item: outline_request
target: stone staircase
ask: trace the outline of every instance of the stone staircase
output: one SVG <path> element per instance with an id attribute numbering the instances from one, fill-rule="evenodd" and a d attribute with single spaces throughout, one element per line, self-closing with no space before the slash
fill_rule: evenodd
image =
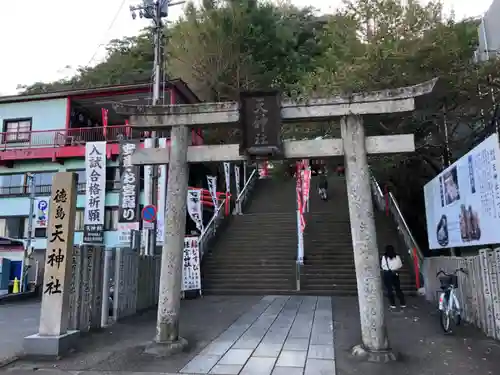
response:
<path id="1" fill-rule="evenodd" d="M 292 293 L 295 288 L 295 261 L 297 245 L 296 217 L 295 204 L 295 180 L 281 181 L 265 179 L 256 182 L 249 206 L 244 209 L 244 215 L 232 216 L 227 228 L 217 240 L 212 251 L 205 255 L 202 267 L 202 282 L 204 293 L 211 294 L 269 294 Z"/>
<path id="2" fill-rule="evenodd" d="M 304 235 L 305 263 L 301 271 L 301 290 L 315 295 L 357 295 L 357 288 L 349 218 L 346 183 L 344 177 L 330 176 L 329 181 L 329 200 L 325 202 L 320 199 L 315 189 L 317 182 L 315 177 L 311 183 L 310 210 L 306 215 L 307 225 Z M 392 244 L 400 254 L 405 263 L 405 267 L 400 274 L 403 290 L 410 291 L 415 291 L 414 283 L 405 260 L 404 250 L 401 246 L 397 232 L 392 221 L 381 213 L 376 212 L 376 219 L 377 237 L 380 255 L 382 255 L 386 244 Z"/>
<path id="3" fill-rule="evenodd" d="M 280 180 L 266 179 L 257 181 L 249 207 L 244 208 L 244 215 L 231 217 L 226 230 L 221 233 L 212 250 L 204 256 L 202 267 L 202 283 L 205 294 L 285 294 L 296 293 L 296 265 L 297 245 L 295 191 L 295 180 Z M 301 293 L 315 295 L 355 295 L 357 291 L 345 180 L 343 177 L 331 176 L 329 180 L 329 199 L 326 203 L 319 199 L 316 189 L 316 178 L 311 182 L 310 211 L 306 214 L 307 226 L 304 234 L 305 264 L 301 270 Z M 393 222 L 377 212 L 376 220 L 379 248 L 382 253 L 386 244 L 393 244 L 402 255 L 402 260 L 406 261 Z M 404 289 L 414 291 L 411 275 L 406 268 L 401 274 Z"/>

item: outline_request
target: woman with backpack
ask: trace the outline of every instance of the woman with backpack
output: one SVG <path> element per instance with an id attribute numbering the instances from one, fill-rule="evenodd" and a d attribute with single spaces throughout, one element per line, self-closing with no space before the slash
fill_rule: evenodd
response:
<path id="1" fill-rule="evenodd" d="M 391 245 L 387 245 L 385 251 L 384 255 L 381 261 L 381 267 L 383 271 L 383 278 L 384 284 L 387 290 L 387 294 L 389 299 L 390 305 L 392 309 L 396 308 L 396 303 L 395 301 L 394 290 L 399 300 L 400 304 L 402 308 L 406 307 L 405 297 L 401 289 L 400 283 L 399 272 L 398 272 L 402 267 L 402 262 L 400 257 L 395 251 L 394 247 Z"/>

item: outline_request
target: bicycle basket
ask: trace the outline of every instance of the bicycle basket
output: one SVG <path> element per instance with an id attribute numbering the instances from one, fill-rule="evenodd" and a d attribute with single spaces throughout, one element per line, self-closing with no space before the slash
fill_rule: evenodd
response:
<path id="1" fill-rule="evenodd" d="M 454 288 L 458 288 L 458 277 L 455 275 L 452 275 L 448 276 L 443 276 L 439 277 L 439 280 L 441 285 L 441 289 L 446 289 L 453 285 Z"/>

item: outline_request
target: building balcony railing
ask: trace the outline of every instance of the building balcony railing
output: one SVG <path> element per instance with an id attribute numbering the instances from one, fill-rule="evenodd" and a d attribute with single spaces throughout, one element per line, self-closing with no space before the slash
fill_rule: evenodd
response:
<path id="1" fill-rule="evenodd" d="M 22 186 L 0 187 L 0 197 L 24 197 L 30 195 L 30 188 L 27 184 Z M 37 196 L 50 195 L 51 193 L 52 185 L 36 185 L 35 188 L 35 195 Z M 120 189 L 120 181 L 106 181 L 106 192 L 117 191 Z M 77 183 L 77 190 L 79 194 L 84 194 L 86 191 L 86 183 Z"/>
<path id="2" fill-rule="evenodd" d="M 105 128 L 100 127 L 86 128 L 77 128 L 50 130 L 40 130 L 13 132 L 0 132 L 0 151 L 15 149 L 76 146 L 83 145 L 88 142 L 105 141 L 109 143 L 115 143 L 123 139 L 127 139 L 131 138 L 132 130 L 129 125 L 120 125 L 116 126 L 109 126 Z"/>

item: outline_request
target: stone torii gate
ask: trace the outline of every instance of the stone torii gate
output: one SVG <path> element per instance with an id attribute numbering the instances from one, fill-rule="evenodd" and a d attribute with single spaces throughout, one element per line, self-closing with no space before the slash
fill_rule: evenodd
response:
<path id="1" fill-rule="evenodd" d="M 160 294 L 158 304 L 157 328 L 154 342 L 149 349 L 150 353 L 167 354 L 177 351 L 186 345 L 186 341 L 179 336 L 179 318 L 181 286 L 183 243 L 186 219 L 186 201 L 188 185 L 188 163 L 233 161 L 248 160 L 248 155 L 289 159 L 322 158 L 344 155 L 345 159 L 350 220 L 357 281 L 362 338 L 362 344 L 353 349 L 353 354 L 385 361 L 396 358 L 390 349 L 384 318 L 383 297 L 367 154 L 413 152 L 415 148 L 413 134 L 366 137 L 362 116 L 413 111 L 423 96 L 432 92 L 437 83 L 436 79 L 418 85 L 396 89 L 311 100 L 306 102 L 282 101 L 276 93 L 259 93 L 243 95 L 240 102 L 208 103 L 189 105 L 146 106 L 115 105 L 115 112 L 130 116 L 130 125 L 141 130 L 171 129 L 171 143 L 170 154 L 163 149 L 142 149 L 135 152 L 131 161 L 136 165 L 169 165 L 165 233 L 161 264 Z M 329 139 L 280 142 L 279 137 L 281 120 L 288 122 L 322 121 L 340 117 L 341 139 Z M 236 124 L 243 122 L 243 144 L 189 146 L 189 128 Z M 277 124 L 272 129 L 269 124 Z"/>

